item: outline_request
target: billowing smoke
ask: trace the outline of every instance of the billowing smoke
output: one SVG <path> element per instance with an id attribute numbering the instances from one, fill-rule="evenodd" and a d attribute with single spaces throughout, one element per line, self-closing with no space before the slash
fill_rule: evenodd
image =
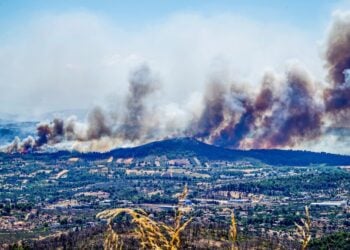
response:
<path id="1" fill-rule="evenodd" d="M 227 113 L 225 116 L 224 124 L 221 124 L 220 126 L 213 135 L 211 140 L 213 144 L 226 147 L 231 147 L 235 148 L 239 146 L 240 141 L 247 133 L 249 129 L 249 124 L 253 118 L 250 112 L 251 107 L 250 100 L 246 94 L 240 91 L 235 88 L 231 88 L 228 98 L 227 103 L 228 107 L 225 109 Z M 238 119 L 239 114 L 240 118 Z"/>
<path id="2" fill-rule="evenodd" d="M 137 140 L 145 133 L 144 128 L 145 121 L 147 118 L 145 112 L 146 112 L 145 103 L 145 99 L 157 89 L 158 85 L 158 81 L 151 71 L 147 65 L 142 66 L 130 75 L 129 84 L 129 92 L 126 101 L 126 112 L 120 130 L 120 136 L 124 139 L 132 141 Z"/>
<path id="3" fill-rule="evenodd" d="M 325 55 L 326 63 L 326 67 L 328 71 L 328 81 L 331 86 L 324 91 L 324 95 L 326 111 L 334 117 L 336 121 L 342 125 L 346 124 L 349 120 L 350 102 L 350 80 L 349 76 L 350 64 L 350 13 L 338 13 L 334 16 L 334 20 L 331 26 L 328 38 L 326 42 L 326 50 Z"/>
<path id="4" fill-rule="evenodd" d="M 53 145 L 62 142 L 65 138 L 65 131 L 64 124 L 63 120 L 59 119 L 54 119 L 51 123 L 47 124 L 39 124 L 37 127 L 37 131 L 36 138 L 29 136 L 21 141 L 17 136 L 10 144 L 6 146 L 5 150 L 8 152 L 28 152 L 39 149 L 41 147 L 47 144 Z"/>
<path id="5" fill-rule="evenodd" d="M 325 113 L 323 104 L 316 101 L 314 88 L 315 84 L 307 72 L 299 66 L 290 67 L 285 74 L 279 75 L 268 71 L 264 76 L 260 88 L 257 93 L 251 90 L 244 90 L 233 84 L 225 84 L 219 81 L 215 81 L 208 85 L 203 99 L 204 107 L 197 119 L 193 118 L 184 130 L 180 130 L 172 136 L 191 136 L 203 141 L 219 146 L 231 148 L 262 148 L 293 147 L 305 141 L 315 139 L 322 135 L 323 118 Z M 157 117 L 150 113 L 145 105 L 148 98 L 158 87 L 158 81 L 147 66 L 143 66 L 131 74 L 129 81 L 129 92 L 125 101 L 125 113 L 120 115 L 118 119 L 112 119 L 112 116 L 98 107 L 94 108 L 89 114 L 86 123 L 79 122 L 73 118 L 65 120 L 55 119 L 50 123 L 38 125 L 36 139 L 30 138 L 21 141 L 17 138 L 7 148 L 7 152 L 24 152 L 40 149 L 46 146 L 54 146 L 61 143 L 74 142 L 74 149 L 83 150 L 105 150 L 128 143 L 138 144 L 158 139 L 162 139 L 157 134 L 167 135 L 159 125 L 154 125 L 158 121 L 151 123 L 147 120 Z M 150 123 L 154 126 L 150 129 Z"/>
<path id="6" fill-rule="evenodd" d="M 36 141 L 35 145 L 39 147 L 48 143 L 50 144 L 54 144 L 60 142 L 64 139 L 64 132 L 65 134 L 64 128 L 64 124 L 63 120 L 55 118 L 50 124 L 39 124 L 37 128 L 37 134 L 38 138 Z"/>
<path id="7" fill-rule="evenodd" d="M 262 148 L 293 146 L 298 144 L 304 140 L 314 139 L 320 136 L 321 132 L 323 109 L 321 104 L 315 102 L 313 89 L 313 82 L 306 72 L 298 67 L 292 67 L 281 80 L 275 80 L 279 78 L 271 73 L 267 73 L 263 79 L 262 86 L 258 94 L 254 95 L 250 92 L 245 93 L 233 86 L 225 91 L 223 88 L 216 88 L 214 92 L 210 87 L 205 99 L 205 109 L 194 127 L 201 128 L 196 130 L 201 134 L 196 134 L 197 137 L 216 145 L 233 148 L 245 148 L 249 147 Z"/>
<path id="8" fill-rule="evenodd" d="M 189 134 L 195 137 L 200 138 L 205 138 L 210 136 L 215 130 L 224 120 L 225 106 L 226 87 L 221 83 L 215 82 L 208 85 L 205 97 L 205 106 L 203 111 L 199 119 L 190 129 Z"/>
<path id="9" fill-rule="evenodd" d="M 32 151 L 36 144 L 35 140 L 32 136 L 28 136 L 28 137 L 21 141 L 19 137 L 15 137 L 15 138 L 10 144 L 6 146 L 6 152 L 12 153 L 15 152 L 27 153 Z"/>
<path id="10" fill-rule="evenodd" d="M 115 115 L 110 115 L 99 107 L 96 107 L 89 112 L 86 123 L 79 122 L 73 116 L 65 120 L 59 119 L 55 119 L 51 122 L 38 124 L 37 129 L 36 138 L 29 137 L 21 141 L 17 136 L 13 142 L 6 146 L 4 150 L 7 152 L 25 152 L 38 150 L 48 146 L 55 146 L 62 143 L 71 142 L 75 143 L 73 149 L 94 150 L 105 150 L 109 147 L 117 147 L 119 142 L 131 142 L 138 141 L 142 142 L 142 138 L 147 131 L 148 127 L 145 121 L 147 111 L 145 106 L 145 102 L 148 96 L 158 88 L 159 81 L 152 73 L 147 65 L 143 65 L 131 73 L 129 81 L 129 94 L 126 99 L 125 104 L 125 114 L 122 116 L 121 121 L 113 119 Z M 87 145 L 81 146 L 85 141 Z"/>
<path id="11" fill-rule="evenodd" d="M 323 91 L 323 103 L 319 103 L 312 79 L 305 70 L 295 67 L 288 70 L 282 81 L 277 81 L 275 76 L 269 74 L 264 77 L 261 91 L 255 96 L 248 93 L 244 96 L 240 93 L 229 94 L 234 103 L 239 103 L 238 109 L 231 110 L 224 107 L 220 107 L 220 119 L 216 119 L 216 123 L 210 126 L 211 133 L 204 139 L 211 143 L 222 146 L 236 148 L 259 148 L 292 147 L 306 141 L 318 138 L 322 135 L 322 129 L 325 120 L 331 120 L 335 122 L 331 126 L 348 126 L 350 119 L 350 13 L 337 13 L 330 28 L 326 44 L 325 57 L 326 61 L 325 66 L 328 72 L 327 81 L 330 86 Z M 204 113 L 201 118 L 208 116 L 211 118 L 216 117 L 206 112 L 213 104 L 206 99 Z M 226 103 L 217 98 L 218 103 Z M 275 87 L 276 83 L 280 86 Z"/>
<path id="12" fill-rule="evenodd" d="M 321 137 L 325 131 L 329 131 L 325 124 L 331 121 L 333 128 L 337 124 L 343 125 L 349 123 L 350 113 L 350 14 L 337 14 L 331 26 L 325 49 L 325 67 L 327 71 L 327 88 L 322 90 L 322 95 L 318 91 L 321 85 L 317 83 L 305 69 L 297 64 L 291 66 L 283 73 L 266 72 L 257 88 L 253 89 L 243 88 L 217 77 L 208 84 L 205 90 L 202 109 L 196 110 L 196 113 L 188 112 L 173 112 L 177 114 L 190 114 L 188 119 L 180 119 L 175 115 L 164 115 L 159 111 L 164 109 L 154 107 L 156 102 L 153 95 L 159 89 L 160 81 L 147 65 L 142 66 L 131 73 L 129 79 L 129 86 L 122 112 L 111 111 L 107 112 L 97 106 L 88 115 L 86 122 L 81 122 L 72 117 L 65 120 L 55 119 L 51 122 L 38 124 L 36 136 L 27 138 L 21 141 L 18 137 L 4 149 L 8 152 L 27 152 L 42 149 L 49 146 L 65 145 L 70 141 L 73 149 L 84 150 L 106 150 L 119 146 L 139 144 L 164 138 L 168 136 L 190 136 L 215 145 L 231 148 L 279 148 L 294 147 Z M 174 122 L 164 121 L 165 117 L 171 117 L 171 121 L 176 120 L 184 121 L 181 128 Z"/>
<path id="13" fill-rule="evenodd" d="M 265 148 L 291 146 L 295 146 L 301 141 L 313 139 L 321 135 L 321 131 L 323 110 L 322 106 L 315 101 L 312 81 L 306 72 L 298 68 L 293 68 L 287 72 L 285 82 L 279 95 L 275 95 L 274 101 L 270 109 L 266 109 L 265 112 L 269 112 L 271 114 L 264 115 L 262 124 L 261 124 L 263 131 L 254 143 L 254 147 L 261 147 Z"/>
<path id="14" fill-rule="evenodd" d="M 93 109 L 93 110 L 88 116 L 88 125 L 87 134 L 86 138 L 82 139 L 83 140 L 89 140 L 98 139 L 104 136 L 110 136 L 112 135 L 112 131 L 110 125 L 108 125 L 107 120 L 107 119 L 101 108 L 97 107 Z"/>

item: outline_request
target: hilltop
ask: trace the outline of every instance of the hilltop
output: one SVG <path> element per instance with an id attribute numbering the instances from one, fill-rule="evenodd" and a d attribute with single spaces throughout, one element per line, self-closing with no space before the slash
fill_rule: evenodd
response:
<path id="1" fill-rule="evenodd" d="M 34 155 L 37 157 L 43 156 L 52 158 L 63 157 L 77 157 L 84 158 L 88 160 L 100 159 L 109 157 L 120 158 L 136 157 L 156 156 L 167 155 L 168 157 L 195 156 L 211 160 L 223 160 L 232 161 L 246 159 L 257 160 L 264 163 L 272 165 L 306 166 L 316 164 L 335 165 L 333 166 L 346 165 L 350 165 L 350 156 L 334 154 L 322 152 L 314 152 L 299 150 L 265 149 L 255 149 L 247 150 L 229 149 L 215 146 L 204 143 L 193 138 L 184 137 L 182 138 L 175 138 L 152 142 L 140 146 L 127 148 L 119 148 L 103 153 L 95 152 L 85 153 L 65 151 L 53 152 L 47 152 L 28 154 L 28 158 Z"/>
<path id="2" fill-rule="evenodd" d="M 210 159 L 211 160 L 238 160 L 244 158 L 249 158 L 258 160 L 268 164 L 277 165 L 306 165 L 317 164 L 340 165 L 350 165 L 350 156 L 333 154 L 321 152 L 321 153 L 307 151 L 295 150 L 265 149 L 240 150 L 234 149 L 229 149 L 215 146 L 204 143 L 192 138 L 184 137 L 186 138 L 177 138 L 158 141 L 132 148 L 128 148 L 116 149 L 106 153 L 105 154 L 109 156 L 120 157 L 144 157 L 150 155 L 160 155 L 164 154 L 181 155 L 193 155 Z"/>

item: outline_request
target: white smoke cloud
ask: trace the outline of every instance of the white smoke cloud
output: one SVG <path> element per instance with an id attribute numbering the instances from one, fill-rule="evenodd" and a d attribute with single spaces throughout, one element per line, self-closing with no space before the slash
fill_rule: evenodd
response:
<path id="1" fill-rule="evenodd" d="M 224 73 L 229 80 L 241 80 L 253 84 L 258 81 L 265 67 L 282 68 L 286 61 L 292 58 L 297 58 L 305 63 L 308 68 L 317 73 L 321 73 L 321 65 L 314 39 L 294 27 L 269 23 L 262 23 L 233 15 L 220 15 L 206 16 L 196 13 L 175 14 L 162 21 L 130 31 L 105 17 L 89 12 L 72 12 L 61 14 L 46 14 L 20 24 L 22 28 L 18 29 L 18 36 L 0 43 L 0 89 L 6 90 L 1 94 L 1 103 L 0 112 L 20 113 L 24 115 L 33 115 L 52 110 L 90 108 L 97 104 L 120 106 L 127 92 L 129 71 L 139 64 L 146 62 L 159 74 L 162 82 L 162 88 L 157 96 L 157 105 L 165 105 L 182 109 L 189 106 L 193 93 L 202 94 L 209 76 L 217 72 Z M 181 118 L 191 110 L 177 111 Z"/>

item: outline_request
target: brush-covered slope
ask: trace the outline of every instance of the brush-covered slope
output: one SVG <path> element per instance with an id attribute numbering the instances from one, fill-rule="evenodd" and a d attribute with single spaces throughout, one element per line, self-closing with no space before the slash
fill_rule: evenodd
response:
<path id="1" fill-rule="evenodd" d="M 124 148 L 116 149 L 106 153 L 100 154 L 96 153 L 92 154 L 88 154 L 85 156 L 126 157 L 143 157 L 151 155 L 165 155 L 173 157 L 188 156 L 196 156 L 214 160 L 237 160 L 249 158 L 258 160 L 268 164 L 277 165 L 298 165 L 298 166 L 314 164 L 341 165 L 350 165 L 350 156 L 339 155 L 326 153 L 318 153 L 306 151 L 294 150 L 263 149 L 245 150 L 233 150 L 206 144 L 192 138 L 175 138 L 155 142 L 132 148 Z"/>

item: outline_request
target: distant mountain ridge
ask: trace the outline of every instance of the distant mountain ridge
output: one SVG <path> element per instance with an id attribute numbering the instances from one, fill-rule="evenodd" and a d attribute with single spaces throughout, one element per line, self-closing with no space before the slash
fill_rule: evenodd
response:
<path id="1" fill-rule="evenodd" d="M 296 150 L 264 149 L 240 150 L 223 148 L 201 142 L 193 138 L 177 138 L 158 141 L 132 148 L 116 149 L 104 154 L 111 156 L 120 157 L 130 156 L 128 157 L 143 157 L 149 155 L 173 154 L 177 152 L 183 154 L 190 155 L 194 155 L 207 158 L 213 160 L 237 160 L 245 158 L 250 158 L 258 160 L 271 165 L 298 165 L 296 166 L 315 164 L 342 165 L 350 165 L 350 156 L 325 153 L 319 153 L 306 151 Z"/>
<path id="2" fill-rule="evenodd" d="M 50 157 L 54 158 L 67 157 L 79 157 L 87 160 L 91 159 L 103 159 L 111 157 L 118 158 L 157 156 L 167 155 L 175 158 L 184 156 L 191 157 L 196 156 L 210 160 L 223 160 L 232 161 L 246 159 L 254 159 L 270 165 L 278 165 L 305 166 L 315 164 L 324 164 L 336 166 L 345 165 L 350 165 L 350 156 L 325 153 L 319 153 L 307 151 L 297 150 L 265 149 L 240 150 L 223 148 L 207 144 L 192 138 L 185 137 L 179 138 L 167 139 L 153 142 L 136 147 L 115 149 L 105 153 L 93 152 L 85 153 L 64 151 L 52 152 L 45 152 L 28 154 L 28 157 Z"/>
<path id="3" fill-rule="evenodd" d="M 74 153 L 81 157 L 91 158 L 101 158 L 113 156 L 115 158 L 144 157 L 154 155 L 160 156 L 163 155 L 171 155 L 172 157 L 185 156 L 196 156 L 212 160 L 227 160 L 231 161 L 244 159 L 248 158 L 257 160 L 267 164 L 276 165 L 290 165 L 299 166 L 316 164 L 339 165 L 350 165 L 350 156 L 325 153 L 319 153 L 306 151 L 296 150 L 264 149 L 240 150 L 223 148 L 207 144 L 199 141 L 193 138 L 183 137 L 185 138 L 175 138 L 152 142 L 144 145 L 130 148 L 119 148 L 103 153 Z"/>

